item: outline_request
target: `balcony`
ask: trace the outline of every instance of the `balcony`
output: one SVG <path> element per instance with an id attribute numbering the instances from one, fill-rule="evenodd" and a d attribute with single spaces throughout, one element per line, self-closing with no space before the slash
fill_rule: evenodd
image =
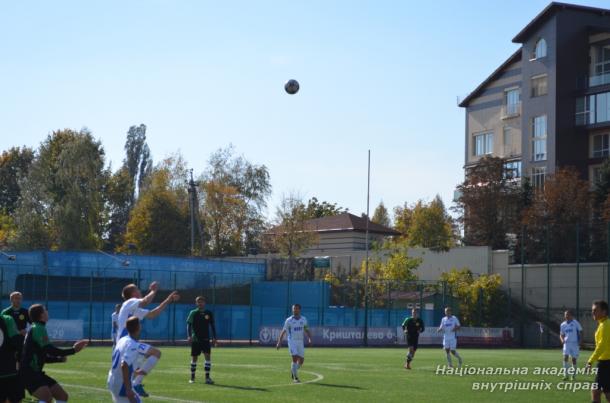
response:
<path id="1" fill-rule="evenodd" d="M 588 88 L 593 87 L 610 84 L 610 73 L 602 73 L 604 74 L 600 74 L 592 75 L 588 76 L 587 79 Z"/>
<path id="2" fill-rule="evenodd" d="M 517 102 L 519 103 L 511 104 L 506 104 L 502 106 L 501 113 L 501 119 L 507 119 L 519 116 L 521 113 L 521 102 Z"/>

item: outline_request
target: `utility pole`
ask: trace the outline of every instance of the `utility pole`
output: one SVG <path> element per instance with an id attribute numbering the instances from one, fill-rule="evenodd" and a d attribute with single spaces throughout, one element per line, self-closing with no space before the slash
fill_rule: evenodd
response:
<path id="1" fill-rule="evenodd" d="M 367 179 L 367 203 L 366 220 L 365 243 L 366 256 L 365 257 L 365 301 L 364 324 L 364 345 L 368 347 L 368 314 L 369 287 L 368 283 L 369 277 L 369 219 L 370 185 L 370 148 L 368 151 Z"/>

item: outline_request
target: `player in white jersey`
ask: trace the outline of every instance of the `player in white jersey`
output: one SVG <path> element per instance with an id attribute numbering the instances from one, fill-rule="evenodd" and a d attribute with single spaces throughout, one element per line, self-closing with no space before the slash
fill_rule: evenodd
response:
<path id="1" fill-rule="evenodd" d="M 124 301 L 121 307 L 118 317 L 118 339 L 127 336 L 128 332 L 126 326 L 127 320 L 132 317 L 137 317 L 139 320 L 156 318 L 166 307 L 170 303 L 179 300 L 178 292 L 174 291 L 158 306 L 151 310 L 144 309 L 144 307 L 151 303 L 159 288 L 158 282 L 152 282 L 149 287 L 149 292 L 144 298 L 138 288 L 135 284 L 130 284 L 124 287 L 122 293 Z M 161 351 L 145 343 L 140 343 L 138 349 L 139 356 L 138 360 L 143 359 L 142 364 L 138 363 L 137 367 L 136 375 L 133 381 L 133 389 L 142 397 L 148 397 L 148 393 L 144 389 L 142 382 L 145 375 L 149 374 L 154 367 L 161 356 Z"/>
<path id="2" fill-rule="evenodd" d="M 308 337 L 308 341 L 310 345 L 312 344 L 311 334 L 309 330 L 307 319 L 303 316 L 301 316 L 301 308 L 300 304 L 293 304 L 292 309 L 293 315 L 286 319 L 284 326 L 278 338 L 278 341 L 276 347 L 279 351 L 284 335 L 287 334 L 288 346 L 289 352 L 292 356 L 291 375 L 294 383 L 299 383 L 298 370 L 304 363 L 304 334 L 306 333 Z"/>
<path id="3" fill-rule="evenodd" d="M 575 370 L 577 367 L 577 359 L 579 355 L 579 348 L 581 339 L 581 333 L 583 329 L 579 322 L 573 318 L 573 312 L 567 309 L 564 314 L 565 321 L 560 326 L 560 340 L 563 346 L 563 367 L 565 371 L 564 381 L 570 379 L 574 380 L 575 376 Z M 570 369 L 568 361 L 570 356 L 572 359 L 572 366 Z"/>
<path id="4" fill-rule="evenodd" d="M 120 311 L 121 305 L 122 304 L 118 304 L 115 306 L 115 310 L 111 315 L 111 327 L 112 325 L 111 333 L 111 337 L 113 345 L 113 349 L 118 340 L 117 336 L 118 330 L 118 315 Z"/>
<path id="5" fill-rule="evenodd" d="M 460 329 L 461 326 L 459 321 L 456 317 L 452 315 L 452 309 L 449 307 L 445 307 L 445 317 L 442 318 L 441 323 L 436 332 L 443 332 L 443 347 L 446 353 L 447 360 L 449 367 L 452 367 L 451 353 L 458 359 L 458 366 L 461 367 L 462 363 L 462 359 L 456 350 L 457 346 L 457 340 L 456 331 Z"/>
<path id="6" fill-rule="evenodd" d="M 131 380 L 139 355 L 139 338 L 141 329 L 139 320 L 136 316 L 127 320 L 126 327 L 128 331 L 128 335 L 118 340 L 113 353 L 111 368 L 108 375 L 107 385 L 112 397 L 114 403 L 140 403 L 141 401 L 138 395 L 133 389 Z"/>

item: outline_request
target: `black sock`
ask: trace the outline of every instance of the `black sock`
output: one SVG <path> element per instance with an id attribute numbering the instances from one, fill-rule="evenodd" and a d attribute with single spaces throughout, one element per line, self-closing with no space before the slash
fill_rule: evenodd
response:
<path id="1" fill-rule="evenodd" d="M 196 362 L 191 362 L 190 367 L 191 375 L 191 379 L 194 380 L 195 378 L 195 376 L 197 364 Z"/>
<path id="2" fill-rule="evenodd" d="M 205 364 L 205 375 L 206 379 L 209 379 L 210 375 L 211 367 L 211 361 L 206 361 Z"/>

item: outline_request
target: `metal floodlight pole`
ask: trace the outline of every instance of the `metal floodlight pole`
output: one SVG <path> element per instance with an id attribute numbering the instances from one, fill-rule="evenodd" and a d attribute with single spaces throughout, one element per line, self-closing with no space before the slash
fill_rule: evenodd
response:
<path id="1" fill-rule="evenodd" d="M 10 261 L 15 261 L 16 259 L 16 255 L 10 255 L 4 252 L 0 251 L 0 254 L 4 256 Z"/>
<path id="2" fill-rule="evenodd" d="M 366 220 L 365 243 L 365 300 L 364 323 L 364 345 L 367 346 L 368 344 L 368 307 L 369 289 L 368 285 L 369 273 L 369 219 L 370 197 L 370 148 L 368 151 L 367 179 L 367 197 Z"/>
<path id="3" fill-rule="evenodd" d="M 125 259 L 122 260 L 115 256 L 111 254 L 105 252 L 101 250 L 97 250 L 97 252 L 106 256 L 120 263 L 121 263 L 121 265 L 126 267 L 130 265 L 130 261 Z"/>

